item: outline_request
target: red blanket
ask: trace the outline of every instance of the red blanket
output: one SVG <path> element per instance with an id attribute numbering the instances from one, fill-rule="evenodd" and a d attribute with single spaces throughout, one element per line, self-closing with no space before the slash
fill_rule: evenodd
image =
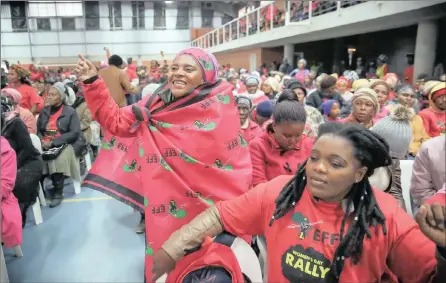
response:
<path id="1" fill-rule="evenodd" d="M 199 88 L 186 97 L 172 103 L 165 104 L 157 95 L 153 96 L 149 95 L 134 108 L 133 113 L 140 113 L 138 122 L 132 112 L 131 106 L 120 109 L 112 102 L 105 85 L 101 78 L 90 85 L 84 85 L 84 91 L 87 103 L 95 118 L 110 131 L 106 136 L 100 153 L 83 185 L 104 192 L 128 204 L 145 211 L 146 218 L 146 279 L 151 280 L 152 255 L 172 233 L 215 202 L 230 199 L 240 195 L 247 191 L 251 180 L 251 165 L 247 145 L 241 134 L 238 112 L 232 93 L 232 86 L 222 81 L 210 86 Z M 148 110 L 143 105 L 149 105 Z"/>

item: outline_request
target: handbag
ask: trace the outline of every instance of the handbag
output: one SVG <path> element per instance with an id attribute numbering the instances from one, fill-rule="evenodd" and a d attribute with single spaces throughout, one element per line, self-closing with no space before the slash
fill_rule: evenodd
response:
<path id="1" fill-rule="evenodd" d="M 58 147 L 54 147 L 47 150 L 42 151 L 42 159 L 45 161 L 53 160 L 57 158 L 60 154 L 67 146 L 69 144 L 62 144 L 62 145 Z"/>

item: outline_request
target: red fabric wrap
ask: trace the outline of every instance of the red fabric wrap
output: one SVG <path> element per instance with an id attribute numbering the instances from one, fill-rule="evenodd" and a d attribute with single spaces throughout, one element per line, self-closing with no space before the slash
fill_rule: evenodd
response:
<path id="1" fill-rule="evenodd" d="M 101 93 L 104 83 L 99 81 L 84 87 L 85 98 L 94 116 L 100 118 L 100 123 L 116 132 L 120 132 L 120 124 L 135 123 L 130 132 L 134 132 L 133 137 L 127 138 L 115 137 L 107 133 L 103 142 L 101 151 L 84 182 L 85 186 L 104 192 L 140 210 L 145 212 L 147 246 L 145 271 L 147 280 L 151 279 L 152 257 L 171 234 L 215 202 L 231 199 L 246 192 L 250 184 L 252 171 L 247 143 L 242 139 L 238 111 L 232 93 L 233 86 L 221 80 L 210 86 L 200 87 L 186 97 L 165 105 L 157 95 L 149 95 L 132 110 L 134 114 L 141 114 L 138 121 L 131 114 L 132 106 L 110 111 L 97 116 L 98 111 L 107 107 L 114 109 L 105 98 L 108 93 Z M 150 101 L 149 112 L 141 107 Z M 132 136 L 126 131 L 125 136 Z"/>

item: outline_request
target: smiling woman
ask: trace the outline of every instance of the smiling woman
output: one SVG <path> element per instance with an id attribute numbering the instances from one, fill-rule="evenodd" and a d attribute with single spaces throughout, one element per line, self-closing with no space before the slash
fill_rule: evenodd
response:
<path id="1" fill-rule="evenodd" d="M 216 201 L 231 199 L 247 191 L 251 177 L 251 169 L 248 149 L 240 136 L 240 120 L 232 93 L 233 85 L 218 79 L 218 64 L 214 56 L 199 48 L 189 48 L 180 52 L 174 60 L 168 73 L 168 80 L 153 93 L 149 94 L 136 105 L 119 108 L 110 96 L 104 81 L 99 77 L 93 64 L 81 56 L 76 70 L 84 84 L 83 91 L 88 106 L 93 116 L 107 131 L 102 149 L 83 185 L 104 192 L 145 213 L 145 224 L 150 233 L 146 233 L 146 256 L 145 275 L 147 280 L 152 279 L 153 255 L 172 232 L 179 228 Z M 109 164 L 113 164 L 111 171 Z"/>
<path id="2" fill-rule="evenodd" d="M 446 281 L 446 231 L 444 227 L 446 207 L 438 204 L 424 205 L 417 215 L 418 224 L 399 207 L 393 197 L 383 192 L 372 189 L 368 179 L 375 169 L 390 164 L 389 147 L 380 136 L 358 125 L 340 124 L 329 133 L 322 134 L 315 144 L 309 160 L 303 164 L 294 176 L 281 176 L 254 188 L 244 195 L 234 199 L 220 202 L 207 210 L 172 235 L 155 256 L 156 271 L 158 275 L 171 270 L 187 251 L 201 244 L 207 236 L 214 237 L 224 230 L 235 235 L 264 235 L 268 244 L 268 277 L 265 282 L 304 282 L 308 283 L 365 282 L 382 282 L 386 278 L 385 282 L 430 282 L 437 283 Z M 434 252 L 437 248 L 437 260 Z"/>

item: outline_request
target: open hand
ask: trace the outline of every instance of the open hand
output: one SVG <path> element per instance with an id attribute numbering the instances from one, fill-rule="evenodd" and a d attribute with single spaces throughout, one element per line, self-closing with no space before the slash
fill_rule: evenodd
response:
<path id="1" fill-rule="evenodd" d="M 439 204 L 433 204 L 431 205 L 427 204 L 423 204 L 416 215 L 416 220 L 422 232 L 439 247 L 446 248 L 446 231 L 445 227 L 446 221 L 446 207 Z"/>
<path id="2" fill-rule="evenodd" d="M 82 55 L 78 55 L 79 59 L 80 59 L 77 64 L 74 70 L 74 71 L 78 76 L 78 78 L 82 81 L 84 81 L 90 78 L 98 75 L 97 69 L 96 68 L 89 60 L 85 59 Z"/>
<path id="3" fill-rule="evenodd" d="M 172 271 L 175 267 L 176 262 L 161 248 L 155 253 L 153 262 L 152 273 L 153 274 L 152 281 L 154 282 L 158 279 L 163 275 Z"/>

